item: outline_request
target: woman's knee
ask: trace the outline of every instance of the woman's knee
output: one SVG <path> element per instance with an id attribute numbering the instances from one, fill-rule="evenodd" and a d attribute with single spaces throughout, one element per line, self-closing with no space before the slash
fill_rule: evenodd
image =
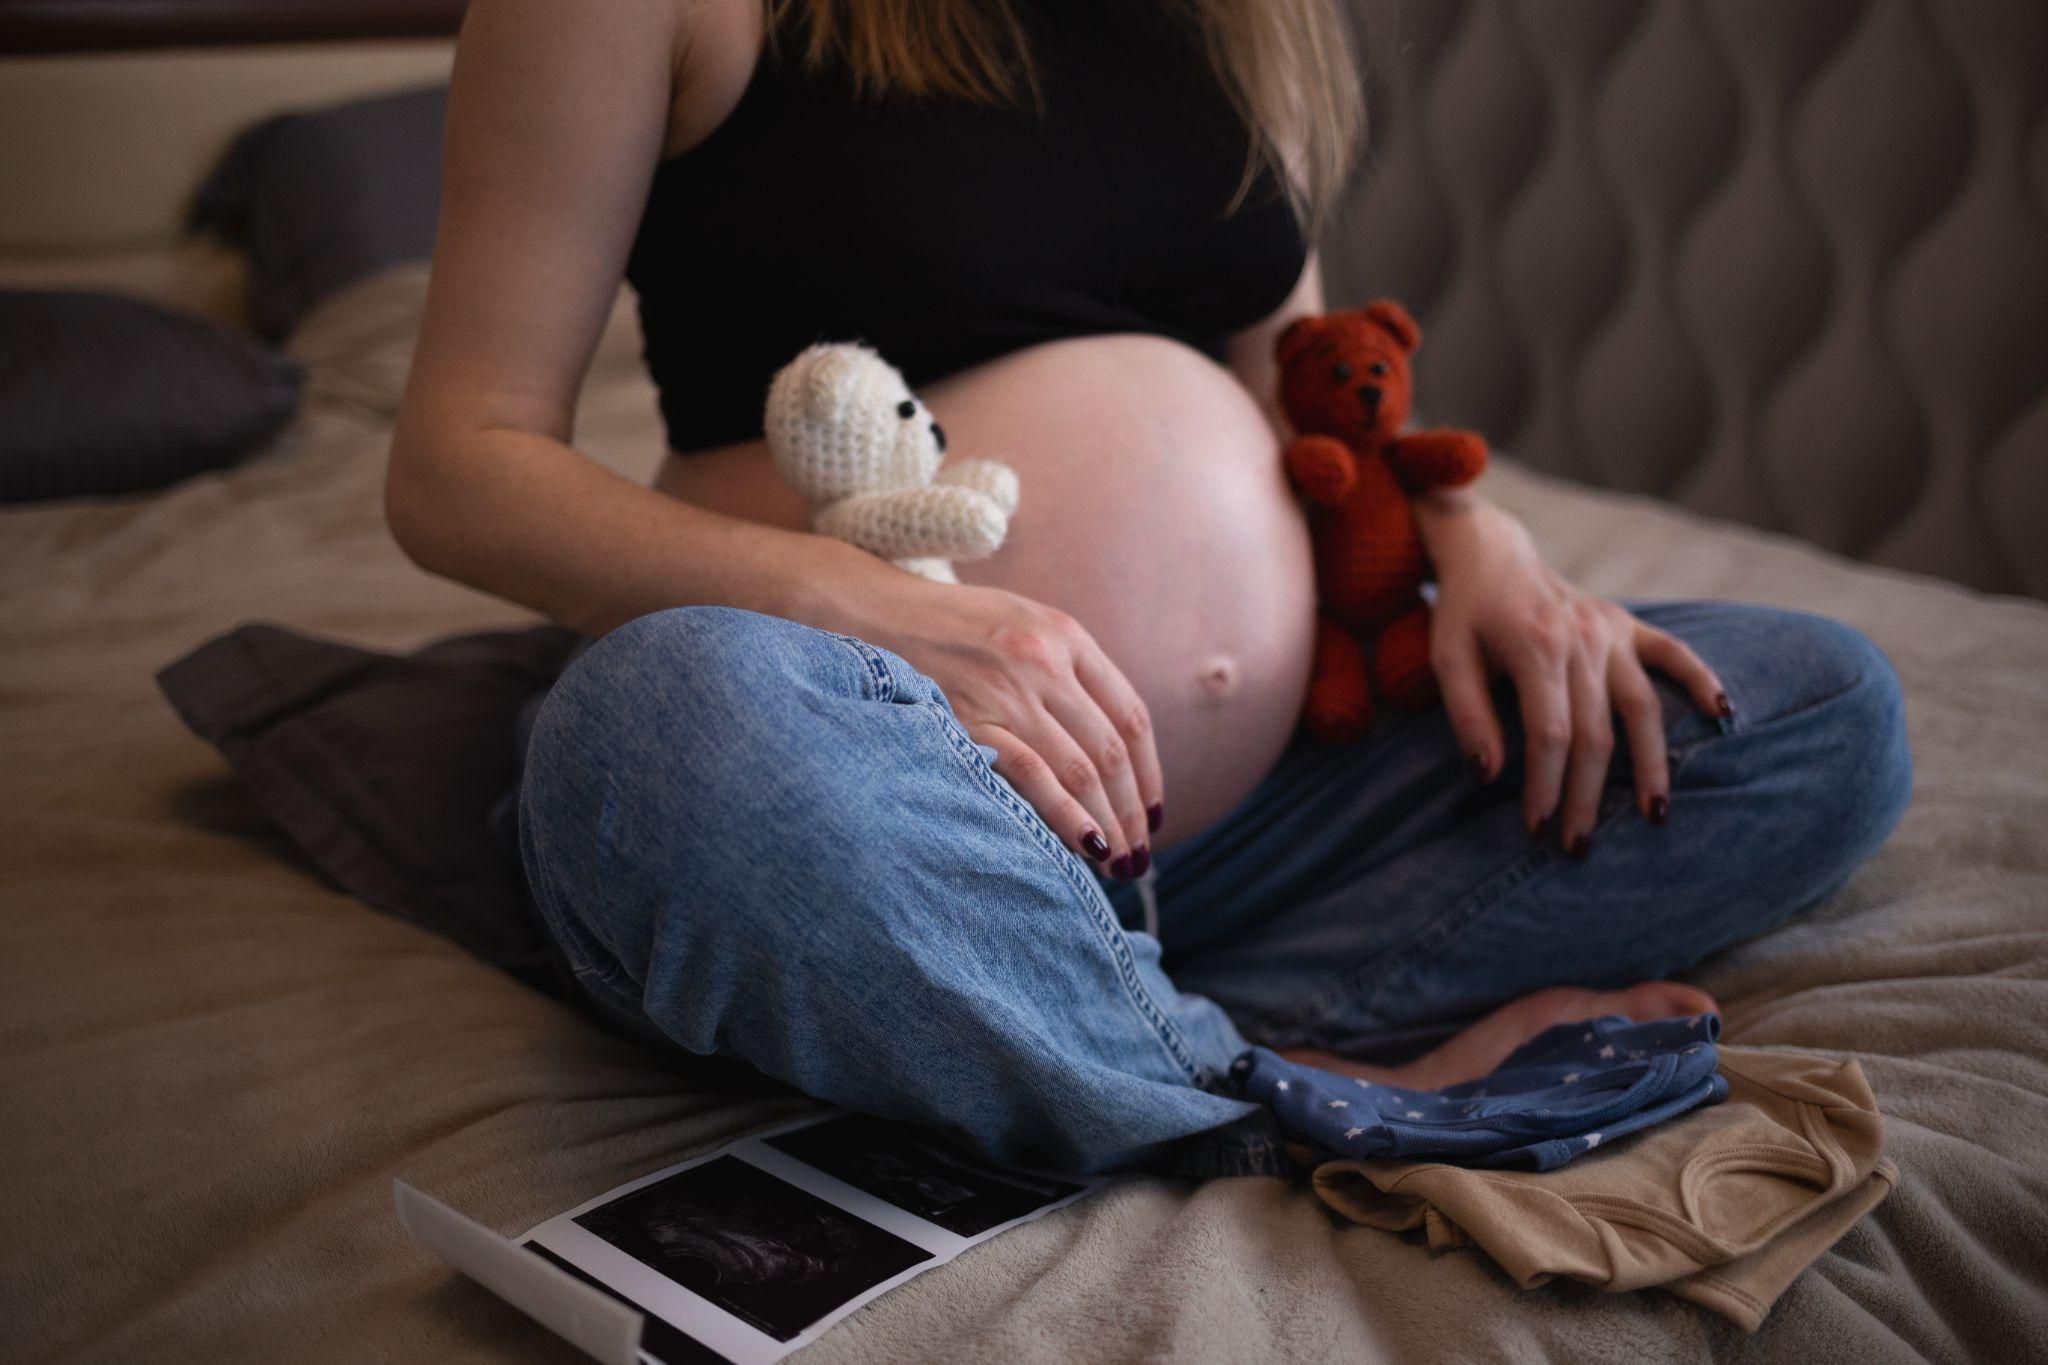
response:
<path id="1" fill-rule="evenodd" d="M 1786 666 L 1795 674 L 1794 704 L 1775 723 L 1804 730 L 1811 804 L 1838 842 L 1866 857 L 1893 830 L 1910 800 L 1912 772 L 1902 687 L 1890 661 L 1869 637 L 1850 626 L 1823 617 L 1805 616 L 1789 633 L 1794 641 L 1782 651 Z"/>
<path id="2" fill-rule="evenodd" d="M 1750 814 L 1750 846 L 1779 848 L 1802 869 L 1797 879 L 1824 895 L 1878 849 L 1902 817 L 1910 798 L 1912 779 L 1902 688 L 1890 661 L 1865 634 L 1839 622 L 1805 613 L 1759 611 L 1754 638 L 1739 660 L 1713 661 L 1736 700 L 1725 752 L 1739 757 L 1740 773 L 1729 773 L 1707 754 L 1725 748 L 1719 741 L 1701 746 L 1702 777 L 1713 783 L 1734 782 L 1761 798 Z"/>
<path id="3" fill-rule="evenodd" d="M 844 639 L 784 619 L 725 607 L 686 607 L 652 613 L 627 623 L 597 640 L 568 667 L 550 690 L 535 720 L 528 751 L 529 773 L 598 768 L 649 787 L 648 798 L 677 792 L 677 785 L 696 774 L 724 784 L 731 775 L 800 765 L 818 754 L 817 730 L 832 702 L 858 702 L 875 691 L 874 670 Z"/>
<path id="4" fill-rule="evenodd" d="M 806 689 L 858 693 L 862 685 L 860 664 L 837 638 L 786 619 L 714 605 L 659 610 L 628 622 L 593 642 L 564 672 L 549 693 L 536 722 L 536 737 L 545 727 L 560 741 L 565 731 L 585 746 L 612 752 L 688 730 L 747 730 L 749 721 L 787 692 Z"/>
<path id="5" fill-rule="evenodd" d="M 597 641 L 558 679 L 535 718 L 521 790 L 522 846 L 530 880 L 549 920 L 573 921 L 638 976 L 661 934 L 676 935 L 701 906 L 743 914 L 748 888 L 770 873 L 794 831 L 812 823 L 823 805 L 841 801 L 850 727 L 834 720 L 835 704 L 860 705 L 874 686 L 863 657 L 842 640 L 778 618 L 723 608 L 691 607 L 655 613 L 626 624 Z"/>

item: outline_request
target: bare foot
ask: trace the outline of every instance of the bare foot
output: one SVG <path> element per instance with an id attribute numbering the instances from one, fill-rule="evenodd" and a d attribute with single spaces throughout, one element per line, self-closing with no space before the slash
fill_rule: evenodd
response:
<path id="1" fill-rule="evenodd" d="M 1555 988 L 1537 992 L 1498 1008 L 1424 1056 L 1397 1067 L 1376 1067 L 1313 1048 L 1276 1049 L 1278 1055 L 1294 1062 L 1374 1082 L 1418 1090 L 1437 1089 L 1486 1076 L 1519 1047 L 1554 1025 L 1615 1014 L 1640 1022 L 1718 1011 L 1718 1004 L 1705 991 L 1677 982 L 1650 981 L 1613 993 L 1577 988 Z"/>

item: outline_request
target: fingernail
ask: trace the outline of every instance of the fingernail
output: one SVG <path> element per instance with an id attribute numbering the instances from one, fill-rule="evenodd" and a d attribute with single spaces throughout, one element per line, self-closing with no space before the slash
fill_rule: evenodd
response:
<path id="1" fill-rule="evenodd" d="M 1146 810 L 1148 830 L 1155 832 L 1160 828 L 1163 822 L 1163 802 L 1153 802 Z"/>
<path id="2" fill-rule="evenodd" d="M 1733 707 L 1725 692 L 1716 692 L 1716 708 L 1720 716 L 1724 718 L 1733 718 Z"/>
<path id="3" fill-rule="evenodd" d="M 1083 833 L 1080 841 L 1084 852 L 1094 860 L 1100 862 L 1108 858 L 1111 848 L 1098 830 L 1090 828 Z"/>
<path id="4" fill-rule="evenodd" d="M 1539 841 L 1547 839 L 1553 830 L 1555 822 L 1555 813 L 1553 812 L 1542 817 L 1533 830 L 1532 837 Z"/>
<path id="5" fill-rule="evenodd" d="M 1128 880 L 1132 877 L 1131 864 L 1131 855 L 1127 853 L 1119 856 L 1109 863 L 1109 870 L 1113 876 L 1121 880 Z"/>
<path id="6" fill-rule="evenodd" d="M 1665 824 L 1669 816 L 1669 800 L 1665 794 L 1660 793 L 1653 796 L 1650 800 L 1648 808 L 1648 817 L 1652 823 L 1660 826 Z"/>
<path id="7" fill-rule="evenodd" d="M 1490 774 L 1486 758 L 1482 753 L 1474 753 L 1469 755 L 1468 762 L 1472 779 L 1476 785 L 1483 786 L 1487 785 L 1490 780 Z"/>
<path id="8" fill-rule="evenodd" d="M 1133 849 L 1131 855 L 1131 877 L 1142 877 L 1152 864 L 1148 846 L 1141 843 Z"/>
<path id="9" fill-rule="evenodd" d="M 1590 835 L 1582 833 L 1574 839 L 1569 849 L 1569 856 L 1575 860 L 1583 862 L 1589 857 L 1591 844 Z"/>

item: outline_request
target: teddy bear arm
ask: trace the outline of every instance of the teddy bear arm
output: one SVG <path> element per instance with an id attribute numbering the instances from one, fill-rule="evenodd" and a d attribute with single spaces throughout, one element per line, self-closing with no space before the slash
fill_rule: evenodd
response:
<path id="1" fill-rule="evenodd" d="M 1007 532 L 1007 517 L 991 498 L 973 489 L 944 485 L 932 485 L 919 488 L 851 496 L 820 509 L 814 519 L 815 530 L 843 539 L 888 559 L 925 558 L 980 558 L 994 552 Z"/>
<path id="2" fill-rule="evenodd" d="M 990 498 L 1006 515 L 1014 512 L 1019 499 L 1019 480 L 1013 469 L 999 462 L 970 458 L 944 465 L 933 478 L 935 483 L 972 489 Z"/>
<path id="3" fill-rule="evenodd" d="M 1288 443 L 1283 458 L 1290 480 L 1311 501 L 1327 506 L 1339 503 L 1350 493 L 1357 480 L 1357 465 L 1352 451 L 1342 442 L 1331 436 L 1314 434 L 1298 436 Z"/>
<path id="4" fill-rule="evenodd" d="M 1487 451 L 1483 439 L 1474 432 L 1449 429 L 1434 429 L 1405 435 L 1390 443 L 1385 452 L 1389 464 L 1406 489 L 1412 493 L 1432 488 L 1462 486 L 1477 478 L 1486 465 Z"/>

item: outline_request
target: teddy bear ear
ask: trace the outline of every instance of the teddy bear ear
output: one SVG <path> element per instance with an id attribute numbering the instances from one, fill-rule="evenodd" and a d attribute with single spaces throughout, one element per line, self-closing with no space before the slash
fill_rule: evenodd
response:
<path id="1" fill-rule="evenodd" d="M 1275 344 L 1276 359 L 1281 366 L 1291 365 L 1305 349 L 1329 331 L 1329 322 L 1325 317 L 1311 315 L 1298 318 L 1288 324 L 1279 335 Z"/>
<path id="2" fill-rule="evenodd" d="M 1368 319 L 1378 324 L 1392 336 L 1405 352 L 1413 352 L 1418 349 L 1422 338 L 1419 326 L 1403 305 L 1393 299 L 1378 299 L 1368 305 L 1365 312 Z"/>

